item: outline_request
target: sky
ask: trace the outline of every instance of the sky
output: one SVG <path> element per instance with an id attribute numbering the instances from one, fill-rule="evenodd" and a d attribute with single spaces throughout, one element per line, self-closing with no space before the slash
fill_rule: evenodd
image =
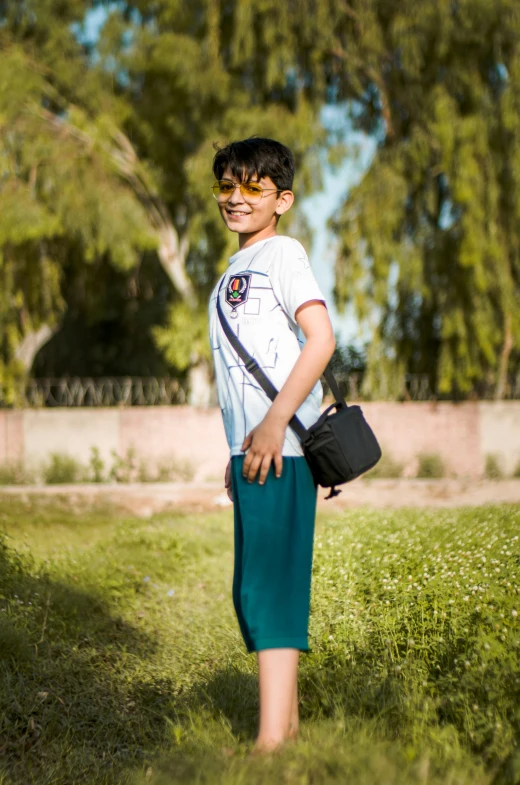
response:
<path id="1" fill-rule="evenodd" d="M 333 167 L 327 164 L 325 150 L 322 156 L 322 167 L 323 189 L 303 199 L 302 209 L 313 232 L 313 240 L 311 248 L 307 249 L 310 261 L 319 285 L 326 299 L 334 330 L 342 344 L 357 343 L 357 322 L 350 307 L 341 315 L 334 306 L 332 294 L 334 283 L 334 267 L 337 239 L 327 226 L 328 220 L 346 199 L 351 188 L 358 184 L 370 165 L 376 149 L 376 140 L 361 132 L 353 131 L 347 105 L 328 105 L 323 108 L 321 119 L 326 130 L 336 133 L 350 152 L 339 166 Z"/>
<path id="2" fill-rule="evenodd" d="M 323 189 L 303 199 L 300 205 L 313 232 L 313 241 L 311 247 L 306 249 L 317 280 L 326 299 L 334 330 L 342 346 L 351 342 L 357 343 L 357 323 L 351 309 L 347 308 L 341 315 L 334 306 L 332 294 L 334 282 L 334 266 L 336 239 L 333 234 L 327 227 L 328 220 L 346 199 L 351 188 L 359 182 L 370 165 L 376 149 L 376 139 L 353 129 L 347 105 L 324 105 L 321 118 L 324 127 L 337 140 L 344 143 L 349 152 L 341 164 L 333 167 L 327 163 L 326 150 L 321 154 Z M 107 8 L 98 7 L 87 14 L 83 27 L 75 32 L 82 39 L 94 43 L 98 37 L 107 15 Z"/>

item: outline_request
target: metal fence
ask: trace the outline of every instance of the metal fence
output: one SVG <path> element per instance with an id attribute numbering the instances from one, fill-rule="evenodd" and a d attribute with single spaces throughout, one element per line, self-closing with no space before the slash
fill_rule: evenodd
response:
<path id="1" fill-rule="evenodd" d="M 97 378 L 36 378 L 15 390 L 14 399 L 18 407 L 89 407 L 173 405 L 187 403 L 187 395 L 185 387 L 176 379 L 166 377 L 162 378 L 150 377 L 101 377 Z M 0 408 L 8 405 L 4 392 L 0 385 Z"/>
<path id="2" fill-rule="evenodd" d="M 334 372 L 341 391 L 347 400 L 373 400 L 416 401 L 454 400 L 495 400 L 495 383 L 482 381 L 476 385 L 474 389 L 465 396 L 454 397 L 439 393 L 432 384 L 430 377 L 426 374 L 417 374 L 407 373 L 400 379 L 391 383 L 385 377 L 375 380 L 377 384 L 377 393 L 368 396 L 363 388 L 364 372 Z M 520 400 L 520 373 L 509 376 L 505 388 L 504 400 Z"/>
<path id="3" fill-rule="evenodd" d="M 94 407 L 175 405 L 188 403 L 187 384 L 171 377 L 120 377 L 76 378 L 35 378 L 16 389 L 13 398 L 8 397 L 0 384 L 0 408 L 23 407 L 39 408 L 48 407 Z M 377 400 L 423 401 L 438 400 L 444 397 L 436 394 L 427 375 L 417 374 L 406 374 L 400 383 L 391 390 L 385 388 L 384 384 L 379 385 Z M 341 391 L 347 400 L 362 400 L 367 398 L 363 391 L 363 372 L 342 372 L 336 374 Z M 520 399 L 520 373 L 508 380 L 505 399 Z M 494 399 L 494 385 L 481 384 L 469 398 L 483 400 Z"/>

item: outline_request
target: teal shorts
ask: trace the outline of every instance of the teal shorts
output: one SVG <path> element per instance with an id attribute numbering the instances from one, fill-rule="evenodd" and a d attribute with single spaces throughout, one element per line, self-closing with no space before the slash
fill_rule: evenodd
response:
<path id="1" fill-rule="evenodd" d="M 317 496 L 317 490 L 305 457 L 283 457 L 282 477 L 276 478 L 272 465 L 263 487 L 258 483 L 258 475 L 253 483 L 249 483 L 242 475 L 244 456 L 234 456 L 231 463 L 234 504 L 234 529 L 235 545 L 233 591 L 233 601 L 241 632 L 248 652 L 274 648 L 292 648 L 308 651 L 308 631 L 314 530 Z"/>

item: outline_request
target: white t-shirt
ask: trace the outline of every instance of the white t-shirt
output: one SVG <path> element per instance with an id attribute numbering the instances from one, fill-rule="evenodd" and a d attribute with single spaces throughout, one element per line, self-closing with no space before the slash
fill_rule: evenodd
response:
<path id="1" fill-rule="evenodd" d="M 325 299 L 317 284 L 304 249 L 298 241 L 287 236 L 276 235 L 239 251 L 231 257 L 220 292 L 221 307 L 231 327 L 248 352 L 253 356 L 277 389 L 281 389 L 297 360 L 304 342 L 295 319 L 296 310 L 305 302 Z M 245 437 L 262 421 L 271 405 L 270 400 L 231 346 L 220 324 L 216 307 L 216 298 L 222 278 L 213 290 L 209 304 L 209 319 L 210 341 L 214 359 L 219 403 L 231 456 L 243 455 L 241 448 Z M 305 426 L 309 427 L 319 418 L 323 392 L 319 380 L 296 414 Z M 282 450 L 284 456 L 303 456 L 299 439 L 290 426 L 286 430 L 286 435 Z"/>

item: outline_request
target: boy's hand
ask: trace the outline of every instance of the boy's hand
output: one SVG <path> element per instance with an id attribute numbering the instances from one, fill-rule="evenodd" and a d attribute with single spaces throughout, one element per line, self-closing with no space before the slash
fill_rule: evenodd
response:
<path id="1" fill-rule="evenodd" d="M 263 421 L 247 435 L 241 447 L 242 451 L 248 450 L 243 466 L 243 477 L 252 483 L 260 469 L 259 480 L 260 485 L 264 484 L 272 461 L 274 462 L 276 478 L 280 477 L 282 472 L 282 448 L 285 436 L 286 424 L 282 421 L 273 419 L 267 414 Z"/>
<path id="2" fill-rule="evenodd" d="M 231 471 L 231 459 L 227 465 L 225 472 L 225 488 L 227 492 L 228 497 L 232 502 L 234 501 L 233 496 L 232 488 Z"/>

